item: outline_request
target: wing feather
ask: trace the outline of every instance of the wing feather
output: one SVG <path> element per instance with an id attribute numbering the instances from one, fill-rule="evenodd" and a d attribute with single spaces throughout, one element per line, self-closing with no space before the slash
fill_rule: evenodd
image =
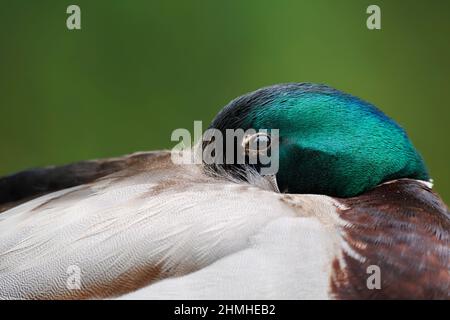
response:
<path id="1" fill-rule="evenodd" d="M 240 264 L 248 263 L 246 252 L 258 255 L 258 270 L 272 273 L 261 292 L 272 286 L 274 296 L 284 294 L 286 282 L 280 282 L 278 287 L 273 287 L 280 272 L 276 249 L 263 249 L 279 247 L 294 268 L 284 268 L 294 271 L 307 263 L 321 268 L 310 268 L 315 276 L 317 289 L 323 298 L 331 271 L 330 247 L 333 240 L 328 231 L 323 233 L 325 239 L 322 250 L 310 247 L 315 235 L 306 225 L 303 233 L 300 224 L 296 233 L 289 227 L 292 221 L 304 219 L 309 210 L 312 217 L 314 211 L 306 206 L 297 208 L 282 200 L 284 195 L 242 182 L 219 179 L 204 174 L 200 166 L 176 166 L 170 160 L 170 154 L 154 156 L 150 162 L 146 156 L 139 162 L 89 183 L 43 195 L 6 211 L 0 215 L 0 298 L 66 299 L 79 298 L 103 298 L 119 296 L 157 283 L 165 279 L 186 276 L 216 263 L 229 256 L 242 257 Z M 73 278 L 72 270 L 79 270 L 81 288 L 75 290 L 69 285 Z M 290 230 L 291 237 L 301 237 L 296 243 L 280 236 L 285 230 Z M 194 296 L 192 292 L 180 290 L 179 297 Z M 249 288 L 248 283 L 242 282 L 234 290 Z M 216 282 L 210 284 L 210 289 L 221 284 L 216 274 Z M 278 227 L 268 232 L 264 231 L 270 225 Z M 206 287 L 211 278 L 206 277 L 203 283 Z M 223 272 L 224 279 L 233 275 Z M 247 296 L 251 298 L 251 291 L 247 291 Z M 275 223 L 281 219 L 284 223 Z"/>
<path id="2" fill-rule="evenodd" d="M 161 155 L 167 154 L 167 151 L 154 151 L 131 154 L 123 157 L 102 159 L 85 161 L 59 166 L 52 166 L 26 170 L 0 178 L 0 212 L 4 211 L 36 197 L 60 190 L 86 184 L 108 175 L 125 169 L 138 163 L 149 161 Z"/>

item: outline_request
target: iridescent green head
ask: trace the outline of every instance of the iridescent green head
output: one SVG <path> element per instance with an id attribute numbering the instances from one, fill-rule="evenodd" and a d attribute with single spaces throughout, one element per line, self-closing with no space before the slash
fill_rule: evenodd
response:
<path id="1" fill-rule="evenodd" d="M 227 129 L 279 129 L 279 170 L 276 176 L 279 187 L 282 192 L 320 194 L 343 197 L 354 196 L 370 189 L 383 182 L 400 178 L 410 178 L 422 180 L 429 179 L 423 160 L 412 144 L 404 130 L 391 119 L 374 106 L 360 99 L 327 86 L 307 83 L 295 83 L 270 86 L 242 96 L 232 101 L 216 116 L 210 127 L 219 129 L 223 132 Z"/>

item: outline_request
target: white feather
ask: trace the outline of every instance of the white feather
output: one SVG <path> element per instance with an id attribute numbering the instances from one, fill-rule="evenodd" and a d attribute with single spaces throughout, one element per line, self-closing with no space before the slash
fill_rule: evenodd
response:
<path id="1" fill-rule="evenodd" d="M 67 286 L 68 268 L 74 264 L 81 269 L 81 290 L 100 290 L 104 284 L 114 286 L 116 279 L 128 274 L 133 270 L 158 268 L 159 272 L 175 278 L 155 282 L 123 298 L 247 298 L 327 298 L 332 260 L 336 255 L 338 242 L 332 215 L 335 205 L 330 198 L 321 196 L 295 196 L 296 207 L 284 199 L 284 195 L 236 181 L 220 180 L 204 175 L 198 166 L 179 166 L 167 165 L 151 172 L 113 175 L 91 184 L 60 191 L 37 198 L 0 214 L 0 298 L 25 298 L 70 296 Z M 332 222 L 324 225 L 324 217 Z"/>

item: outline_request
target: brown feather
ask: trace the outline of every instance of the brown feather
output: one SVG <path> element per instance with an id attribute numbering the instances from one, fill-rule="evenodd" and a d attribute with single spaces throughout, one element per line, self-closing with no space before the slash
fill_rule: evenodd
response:
<path id="1" fill-rule="evenodd" d="M 450 299 L 450 215 L 447 207 L 440 198 L 421 182 L 407 179 L 403 179 L 384 184 L 367 193 L 357 197 L 338 200 L 348 208 L 337 211 L 346 224 L 343 228 L 344 238 L 353 251 L 365 258 L 363 263 L 344 252 L 343 263 L 336 259 L 333 265 L 334 275 L 331 281 L 332 292 L 339 299 Z M 381 272 L 381 289 L 368 289 L 366 282 L 369 276 L 366 269 L 371 265 L 377 265 Z"/>

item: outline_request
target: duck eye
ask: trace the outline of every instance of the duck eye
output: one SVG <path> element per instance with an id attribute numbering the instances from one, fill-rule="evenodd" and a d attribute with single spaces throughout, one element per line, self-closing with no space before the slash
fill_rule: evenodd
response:
<path id="1" fill-rule="evenodd" d="M 269 149 L 271 144 L 271 140 L 270 135 L 269 135 L 265 133 L 255 133 L 257 134 L 250 135 L 244 138 L 242 144 L 246 153 L 248 154 L 251 153 L 260 153 Z"/>

